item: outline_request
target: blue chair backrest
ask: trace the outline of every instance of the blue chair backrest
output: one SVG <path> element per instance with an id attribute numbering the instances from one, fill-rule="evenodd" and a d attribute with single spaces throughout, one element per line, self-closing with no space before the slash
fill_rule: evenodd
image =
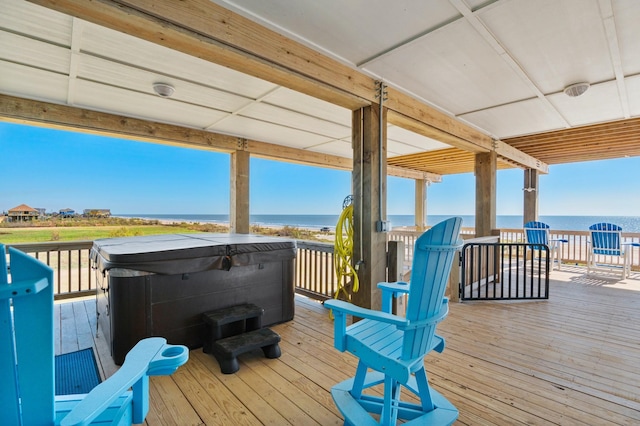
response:
<path id="1" fill-rule="evenodd" d="M 622 228 L 617 225 L 609 223 L 597 223 L 590 226 L 589 229 L 591 232 L 591 242 L 594 253 L 604 255 L 614 255 L 616 256 L 621 254 L 621 236 Z"/>
<path id="2" fill-rule="evenodd" d="M 545 223 L 537 221 L 531 221 L 524 224 L 525 238 L 527 243 L 534 244 L 542 244 L 549 245 L 549 231 L 550 227 Z"/>
<path id="3" fill-rule="evenodd" d="M 3 424 L 21 424 L 28 425 L 53 424 L 55 415 L 54 402 L 55 385 L 54 378 L 53 277 L 53 270 L 20 251 L 10 248 L 11 284 L 8 281 L 5 246 L 0 245 L 0 378 L 0 403 Z"/>
<path id="4" fill-rule="evenodd" d="M 53 270 L 33 257 L 13 248 L 9 248 L 11 283 L 8 276 L 5 247 L 0 244 L 0 425 L 19 425 L 88 424 L 94 421 L 100 424 L 115 424 L 119 425 L 143 423 L 149 408 L 149 376 L 171 374 L 188 360 L 188 348 L 182 345 L 169 345 L 163 337 L 152 337 L 141 340 L 127 355 L 124 363 L 118 371 L 87 394 L 55 396 L 55 377 L 53 295 Z"/>
<path id="5" fill-rule="evenodd" d="M 426 319 L 439 314 L 442 309 L 449 309 L 443 303 L 444 295 L 455 255 L 455 251 L 461 247 L 462 243 L 459 239 L 462 218 L 455 217 L 439 223 L 424 233 L 416 240 L 412 268 L 406 318 L 412 322 Z M 406 332 L 404 337 L 403 348 L 403 358 L 410 359 L 425 354 L 431 347 L 431 340 L 435 332 L 436 324 L 422 328 Z"/>

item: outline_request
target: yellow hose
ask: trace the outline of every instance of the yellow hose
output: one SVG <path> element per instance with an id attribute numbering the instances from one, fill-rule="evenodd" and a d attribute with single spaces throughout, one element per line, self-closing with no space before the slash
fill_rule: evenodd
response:
<path id="1" fill-rule="evenodd" d="M 342 293 L 346 301 L 350 301 L 351 296 L 342 284 L 346 278 L 351 277 L 352 284 L 351 289 L 352 293 L 358 292 L 359 286 L 359 282 L 357 272 L 352 264 L 353 250 L 353 204 L 348 204 L 343 210 L 336 225 L 334 251 L 335 257 L 334 268 L 338 282 L 338 290 L 334 293 L 334 298 L 338 299 Z"/>

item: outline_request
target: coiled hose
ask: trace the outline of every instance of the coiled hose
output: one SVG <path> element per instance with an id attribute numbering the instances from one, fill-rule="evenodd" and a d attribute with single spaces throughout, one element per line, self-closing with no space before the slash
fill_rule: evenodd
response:
<path id="1" fill-rule="evenodd" d="M 359 282 L 357 272 L 352 263 L 354 242 L 353 241 L 353 208 L 352 197 L 348 196 L 343 203 L 343 209 L 339 217 L 336 227 L 334 249 L 335 258 L 334 267 L 338 284 L 338 288 L 334 295 L 334 299 L 339 299 L 341 295 L 345 298 L 342 300 L 350 301 L 351 295 L 342 283 L 351 279 L 351 293 L 357 292 L 359 288 Z"/>

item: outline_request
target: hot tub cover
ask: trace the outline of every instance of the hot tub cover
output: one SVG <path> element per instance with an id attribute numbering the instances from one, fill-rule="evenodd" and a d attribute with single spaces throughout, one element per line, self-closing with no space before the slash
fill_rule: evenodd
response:
<path id="1" fill-rule="evenodd" d="M 221 270 L 236 266 L 243 266 L 295 258 L 296 246 L 295 240 L 246 234 L 224 234 L 202 233 L 200 234 L 171 234 L 135 237 L 101 239 L 95 240 L 90 255 L 94 267 L 103 273 L 114 268 L 168 275 L 192 273 L 215 269 Z"/>

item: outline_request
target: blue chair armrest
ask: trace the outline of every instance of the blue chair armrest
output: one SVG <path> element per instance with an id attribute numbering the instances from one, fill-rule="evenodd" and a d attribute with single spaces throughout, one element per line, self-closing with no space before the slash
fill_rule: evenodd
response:
<path id="1" fill-rule="evenodd" d="M 392 312 L 392 301 L 395 296 L 396 298 L 401 294 L 408 294 L 410 289 L 409 283 L 402 281 L 396 282 L 381 282 L 376 285 L 382 290 L 382 305 L 381 307 L 383 312 L 390 313 Z"/>
<path id="2" fill-rule="evenodd" d="M 74 408 L 61 422 L 61 426 L 78 425 L 88 425 L 125 392 L 131 388 L 133 389 L 133 423 L 142 423 L 148 412 L 148 375 L 169 374 L 185 363 L 188 359 L 188 349 L 183 346 L 166 345 L 166 338 L 154 337 L 141 340 L 127 355 L 121 368 L 112 376 L 97 386 L 78 403 Z"/>
<path id="3" fill-rule="evenodd" d="M 406 319 L 402 317 L 384 312 L 362 308 L 351 303 L 340 300 L 331 299 L 324 302 L 324 306 L 334 311 L 334 315 L 337 313 L 346 313 L 361 318 L 372 319 L 387 323 L 398 325 L 403 325 L 407 323 Z"/>
<path id="4" fill-rule="evenodd" d="M 346 321 L 347 313 L 361 318 L 373 319 L 398 325 L 407 323 L 404 318 L 391 314 L 379 311 L 375 311 L 360 307 L 341 300 L 330 299 L 324 302 L 324 306 L 332 310 L 334 317 L 334 347 L 343 353 L 346 349 Z"/>

